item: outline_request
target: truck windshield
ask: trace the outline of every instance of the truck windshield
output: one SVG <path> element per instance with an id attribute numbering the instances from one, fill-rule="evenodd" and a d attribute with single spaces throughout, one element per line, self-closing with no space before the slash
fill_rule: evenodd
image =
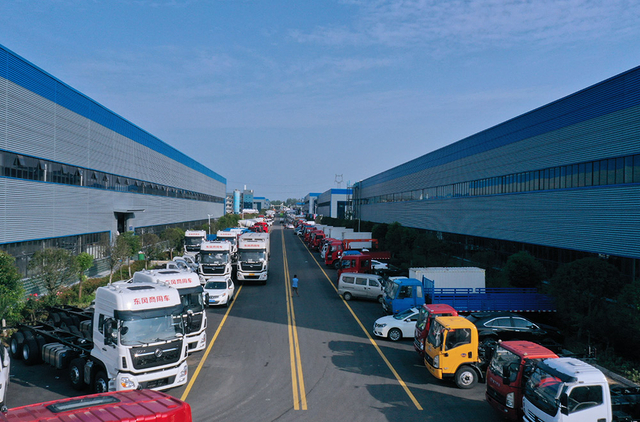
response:
<path id="1" fill-rule="evenodd" d="M 239 253 L 239 260 L 243 262 L 257 262 L 265 260 L 265 250 L 241 250 Z"/>
<path id="2" fill-rule="evenodd" d="M 202 237 L 185 237 L 185 244 L 188 246 L 194 246 L 199 245 L 202 241 Z"/>
<path id="3" fill-rule="evenodd" d="M 418 317 L 416 324 L 416 326 L 421 333 L 424 329 L 425 329 L 427 321 L 430 315 L 429 311 L 423 307 L 424 308 L 421 308 L 419 312 Z"/>
<path id="4" fill-rule="evenodd" d="M 498 345 L 490 363 L 490 371 L 494 374 L 500 377 L 505 377 L 504 371 L 505 367 L 508 368 L 510 382 L 513 383 L 517 378 L 520 367 L 520 357 L 514 353 Z"/>
<path id="5" fill-rule="evenodd" d="M 201 263 L 207 264 L 211 264 L 222 265 L 229 263 L 229 255 L 228 251 L 224 251 L 220 252 L 221 251 L 211 252 L 204 252 L 200 251 L 200 259 Z"/>
<path id="6" fill-rule="evenodd" d="M 539 409 L 547 414 L 552 416 L 557 414 L 559 403 L 558 399 L 564 383 L 558 378 L 537 367 L 533 372 L 526 385 L 525 392 L 525 397 L 534 405 Z"/>
<path id="7" fill-rule="evenodd" d="M 183 322 L 182 317 L 170 314 L 155 317 L 130 320 L 121 320 L 119 323 L 120 341 L 122 345 L 136 345 L 175 340 L 179 334 L 184 334 Z"/>
<path id="8" fill-rule="evenodd" d="M 200 292 L 196 292 L 192 293 L 186 294 L 181 294 L 180 296 L 183 307 L 183 312 L 185 313 L 190 310 L 195 313 L 201 312 L 204 308 L 203 304 L 202 293 Z"/>
<path id="9" fill-rule="evenodd" d="M 430 328 L 427 338 L 427 342 L 437 349 L 437 348 L 441 347 L 443 339 L 444 328 L 441 324 L 436 321 L 434 321 Z"/>
<path id="10" fill-rule="evenodd" d="M 398 290 L 399 286 L 397 283 L 392 282 L 388 282 L 385 288 L 385 292 L 386 296 L 392 299 L 395 298 L 396 294 Z"/>

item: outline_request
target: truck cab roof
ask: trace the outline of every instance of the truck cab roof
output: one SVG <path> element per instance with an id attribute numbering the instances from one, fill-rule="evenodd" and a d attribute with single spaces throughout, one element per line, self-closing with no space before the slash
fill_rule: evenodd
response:
<path id="1" fill-rule="evenodd" d="M 589 364 L 578 359 L 569 357 L 561 357 L 559 358 L 546 359 L 538 363 L 538 366 L 545 371 L 557 377 L 564 382 L 571 383 L 598 383 L 607 384 L 606 376 L 600 370 Z"/>

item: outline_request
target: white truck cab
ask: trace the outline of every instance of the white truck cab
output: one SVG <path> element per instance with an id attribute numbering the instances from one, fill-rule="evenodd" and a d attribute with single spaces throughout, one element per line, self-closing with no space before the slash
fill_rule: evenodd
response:
<path id="1" fill-rule="evenodd" d="M 93 346 L 90 357 L 82 364 L 71 362 L 71 371 L 77 371 L 86 384 L 92 384 L 96 392 L 145 388 L 161 390 L 183 385 L 187 382 L 188 370 L 186 359 L 187 355 L 180 297 L 177 289 L 164 284 L 147 284 L 115 283 L 97 289 L 93 319 Z"/>
<path id="2" fill-rule="evenodd" d="M 239 243 L 237 276 L 238 280 L 260 281 L 266 285 L 268 274 L 269 250 L 269 233 L 246 233 L 240 236 Z"/>
<path id="3" fill-rule="evenodd" d="M 206 240 L 207 232 L 203 230 L 188 230 L 185 232 L 184 249 L 184 255 L 195 255 L 199 252 L 201 243 Z"/>
<path id="4" fill-rule="evenodd" d="M 523 404 L 524 422 L 573 422 L 596 421 L 610 422 L 616 420 L 613 415 L 611 397 L 608 381 L 603 373 L 593 366 L 574 358 L 546 359 L 539 363 L 526 384 Z"/>
<path id="5" fill-rule="evenodd" d="M 231 278 L 232 266 L 232 260 L 231 256 L 232 252 L 232 243 L 227 241 L 214 241 L 210 242 L 203 242 L 201 245 L 199 255 L 199 273 L 205 280 L 205 281 L 212 277 L 225 278 Z"/>
<path id="6" fill-rule="evenodd" d="M 170 269 L 163 269 L 159 270 L 145 270 L 134 273 L 131 283 L 150 283 L 165 284 L 173 287 L 178 290 L 182 306 L 182 315 L 184 320 L 185 332 L 185 338 L 188 348 L 189 353 L 202 350 L 206 347 L 207 336 L 206 338 L 207 317 L 202 297 L 203 289 L 197 274 L 189 271 L 181 271 Z"/>

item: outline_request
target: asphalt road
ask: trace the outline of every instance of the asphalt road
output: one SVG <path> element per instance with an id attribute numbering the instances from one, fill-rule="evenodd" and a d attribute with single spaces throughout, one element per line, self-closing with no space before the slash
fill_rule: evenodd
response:
<path id="1" fill-rule="evenodd" d="M 428 372 L 413 348 L 411 338 L 395 343 L 371 336 L 373 322 L 383 314 L 380 303 L 369 301 L 343 301 L 335 289 L 336 272 L 319 263 L 319 253 L 309 251 L 293 232 L 274 225 L 271 236 L 271 259 L 267 285 L 247 283 L 237 286 L 236 297 L 229 308 L 208 308 L 208 348 L 189 357 L 189 384 L 167 392 L 191 404 L 194 421 L 333 421 L 342 419 L 352 421 L 492 421 L 500 420 L 484 400 L 484 383 L 470 390 L 459 390 L 453 383 L 434 379 Z M 7 400 L 10 407 L 77 395 L 68 385 L 65 372 L 42 365 L 29 367 L 14 361 Z M 294 273 L 299 277 L 299 296 L 290 297 L 289 282 Z"/>

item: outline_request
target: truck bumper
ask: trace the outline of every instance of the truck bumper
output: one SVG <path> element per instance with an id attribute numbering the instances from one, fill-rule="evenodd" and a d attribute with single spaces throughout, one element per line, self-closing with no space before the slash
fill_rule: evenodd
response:
<path id="1" fill-rule="evenodd" d="M 238 280 L 257 281 L 266 281 L 267 279 L 267 272 L 255 273 L 247 273 L 239 271 L 238 270 L 237 276 Z"/>
<path id="2" fill-rule="evenodd" d="M 177 367 L 143 374 L 118 373 L 115 378 L 109 381 L 109 391 L 115 390 L 119 391 L 123 390 L 140 389 L 164 390 L 180 386 L 186 384 L 188 377 L 188 366 L 186 360 Z"/>
<path id="3" fill-rule="evenodd" d="M 205 349 L 207 340 L 206 331 L 203 331 L 199 334 L 191 336 L 187 336 L 188 352 L 189 353 L 200 351 Z"/>

